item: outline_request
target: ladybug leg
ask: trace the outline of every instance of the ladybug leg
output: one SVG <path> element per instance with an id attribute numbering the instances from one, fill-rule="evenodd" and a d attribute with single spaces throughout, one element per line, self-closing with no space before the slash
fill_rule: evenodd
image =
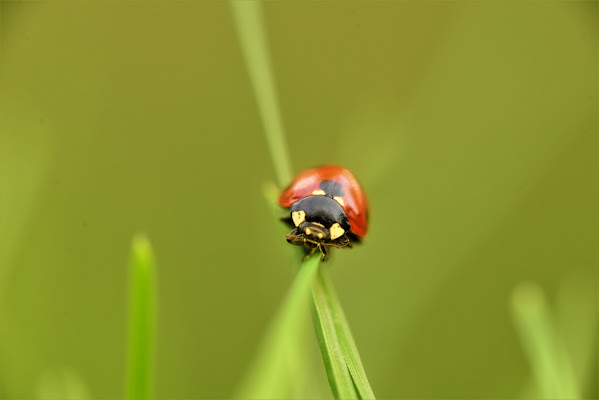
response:
<path id="1" fill-rule="evenodd" d="M 304 243 L 302 239 L 298 237 L 295 237 L 291 238 L 287 238 L 288 243 L 295 245 L 304 245 Z"/>
<path id="2" fill-rule="evenodd" d="M 296 245 L 303 245 L 305 241 L 304 241 L 303 237 L 297 235 L 299 229 L 295 228 L 289 234 L 285 236 L 288 243 Z"/>
<path id="3" fill-rule="evenodd" d="M 353 245 L 352 241 L 348 236 L 344 235 L 343 236 L 337 239 L 333 242 L 329 243 L 329 245 L 338 248 L 346 247 L 351 248 L 353 247 Z"/>
<path id="4" fill-rule="evenodd" d="M 320 249 L 321 253 L 321 261 L 324 262 L 326 261 L 328 253 L 326 248 L 325 245 L 321 244 L 319 244 L 318 247 Z"/>

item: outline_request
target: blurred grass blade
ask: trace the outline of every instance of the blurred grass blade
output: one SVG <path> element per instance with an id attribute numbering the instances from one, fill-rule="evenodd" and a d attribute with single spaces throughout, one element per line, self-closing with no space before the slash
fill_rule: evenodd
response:
<path id="1" fill-rule="evenodd" d="M 288 357 L 293 354 L 305 333 L 301 328 L 303 320 L 309 315 L 310 293 L 318 266 L 319 257 L 312 257 L 302 265 L 287 295 L 277 313 L 260 347 L 258 354 L 235 397 L 246 399 L 263 398 L 288 398 L 292 395 L 295 378 L 288 367 L 297 361 Z"/>
<path id="2" fill-rule="evenodd" d="M 4 92 L 0 89 L 0 148 L 0 297 L 5 298 L 14 289 L 13 284 L 20 254 L 26 254 L 30 245 L 25 239 L 29 231 L 35 224 L 37 212 L 40 206 L 41 194 L 46 186 L 48 174 L 53 158 L 53 142 L 51 133 L 45 125 L 40 124 L 35 116 L 40 114 L 40 110 L 32 104 L 30 108 L 19 107 L 19 102 L 12 96 L 4 96 Z M 7 393 L 25 376 L 30 375 L 30 364 L 40 362 L 43 358 L 34 344 L 37 332 L 19 330 L 19 308 L 9 301 L 0 301 L 0 320 L 2 324 L 0 331 L 0 371 L 2 371 L 0 395 Z M 0 20 L 0 26 L 5 21 Z"/>
<path id="3" fill-rule="evenodd" d="M 144 235 L 136 235 L 133 240 L 130 268 L 130 297 L 128 367 L 127 396 L 128 400 L 146 400 L 151 398 L 156 319 L 156 291 L 155 262 L 153 253 L 150 243 Z"/>
<path id="4" fill-rule="evenodd" d="M 280 187 L 284 187 L 291 179 L 291 166 L 288 154 L 288 148 L 283 131 L 283 126 L 280 115 L 271 65 L 262 16 L 261 1 L 230 1 L 235 24 L 245 62 L 256 99 L 277 178 L 277 182 Z"/>
<path id="5" fill-rule="evenodd" d="M 515 288 L 512 298 L 512 315 L 526 354 L 529 359 L 542 398 L 559 399 L 570 399 L 579 398 L 579 394 L 569 358 L 558 337 L 542 291 L 536 284 L 524 283 Z"/>
<path id="6" fill-rule="evenodd" d="M 367 377 L 356 345 L 344 312 L 337 296 L 325 270 L 321 268 L 317 278 L 327 299 L 334 322 L 341 350 L 345 358 L 346 364 L 361 399 L 376 399 Z"/>
<path id="7" fill-rule="evenodd" d="M 346 360 L 343 354 L 337 333 L 333 314 L 321 279 L 315 279 L 313 287 L 314 313 L 315 326 L 330 386 L 336 399 L 358 399 L 359 397 L 349 372 Z M 315 256 L 311 259 L 320 259 Z"/>
<path id="8" fill-rule="evenodd" d="M 36 389 L 36 399 L 42 400 L 53 399 L 67 399 L 86 400 L 91 398 L 89 392 L 85 383 L 76 371 L 69 368 L 61 368 L 59 369 L 44 371 L 40 377 Z"/>
<path id="9" fill-rule="evenodd" d="M 597 365 L 598 311 L 596 271 L 594 276 L 589 270 L 589 273 L 577 273 L 568 276 L 562 281 L 558 290 L 556 301 L 556 326 L 559 330 L 560 338 L 567 348 L 580 392 L 582 397 L 592 398 L 597 390 L 584 392 L 583 388 L 588 390 L 591 386 L 597 387 L 596 371 L 593 370 Z"/>

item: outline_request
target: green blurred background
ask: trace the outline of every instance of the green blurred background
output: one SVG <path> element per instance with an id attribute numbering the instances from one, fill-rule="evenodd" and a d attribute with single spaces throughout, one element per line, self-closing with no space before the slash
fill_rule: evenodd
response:
<path id="1" fill-rule="evenodd" d="M 336 253 L 329 269 L 352 328 L 374 391 L 380 397 L 517 397 L 536 393 L 531 368 L 509 313 L 513 289 L 521 282 L 534 282 L 545 292 L 560 341 L 567 348 L 583 397 L 597 398 L 597 87 L 597 2 L 266 2 L 264 14 L 281 109 L 295 171 L 327 163 L 345 164 L 358 176 L 371 201 L 371 230 L 363 247 Z M 155 387 L 157 398 L 229 397 L 250 361 L 270 319 L 294 278 L 287 246 L 263 196 L 263 184 L 274 180 L 274 172 L 228 4 L 220 1 L 42 2 L 0 2 L 1 39 L 0 106 L 0 398 L 42 398 L 45 389 L 68 381 L 91 398 L 119 398 L 124 394 L 127 327 L 127 262 L 132 235 L 141 229 L 152 239 L 158 263 L 159 315 Z M 315 340 L 311 340 L 316 375 L 326 383 Z"/>

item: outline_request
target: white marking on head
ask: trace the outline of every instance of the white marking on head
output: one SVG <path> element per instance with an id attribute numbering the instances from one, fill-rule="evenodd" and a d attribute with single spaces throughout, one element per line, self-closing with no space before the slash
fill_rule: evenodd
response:
<path id="1" fill-rule="evenodd" d="M 292 219 L 294 223 L 295 226 L 298 227 L 305 221 L 305 212 L 302 210 L 298 211 L 296 211 L 292 212 Z"/>
<path id="2" fill-rule="evenodd" d="M 317 189 L 319 190 L 314 190 L 312 193 L 312 195 L 320 195 L 324 196 L 326 194 L 323 190 Z"/>
<path id="3" fill-rule="evenodd" d="M 330 229 L 330 236 L 331 240 L 334 240 L 342 236 L 345 232 L 345 230 L 341 227 L 339 223 L 336 223 L 332 225 Z"/>
<path id="4" fill-rule="evenodd" d="M 343 208 L 344 206 L 344 202 L 342 197 L 337 196 L 336 195 L 333 199 L 339 203 Z"/>

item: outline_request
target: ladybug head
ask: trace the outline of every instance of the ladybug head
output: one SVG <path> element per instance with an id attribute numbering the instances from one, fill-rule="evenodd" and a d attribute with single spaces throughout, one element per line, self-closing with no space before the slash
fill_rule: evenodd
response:
<path id="1" fill-rule="evenodd" d="M 316 242 L 327 242 L 331 240 L 330 230 L 328 229 L 322 224 L 318 222 L 311 222 L 305 221 L 298 226 L 298 231 L 306 237 L 309 241 Z"/>

